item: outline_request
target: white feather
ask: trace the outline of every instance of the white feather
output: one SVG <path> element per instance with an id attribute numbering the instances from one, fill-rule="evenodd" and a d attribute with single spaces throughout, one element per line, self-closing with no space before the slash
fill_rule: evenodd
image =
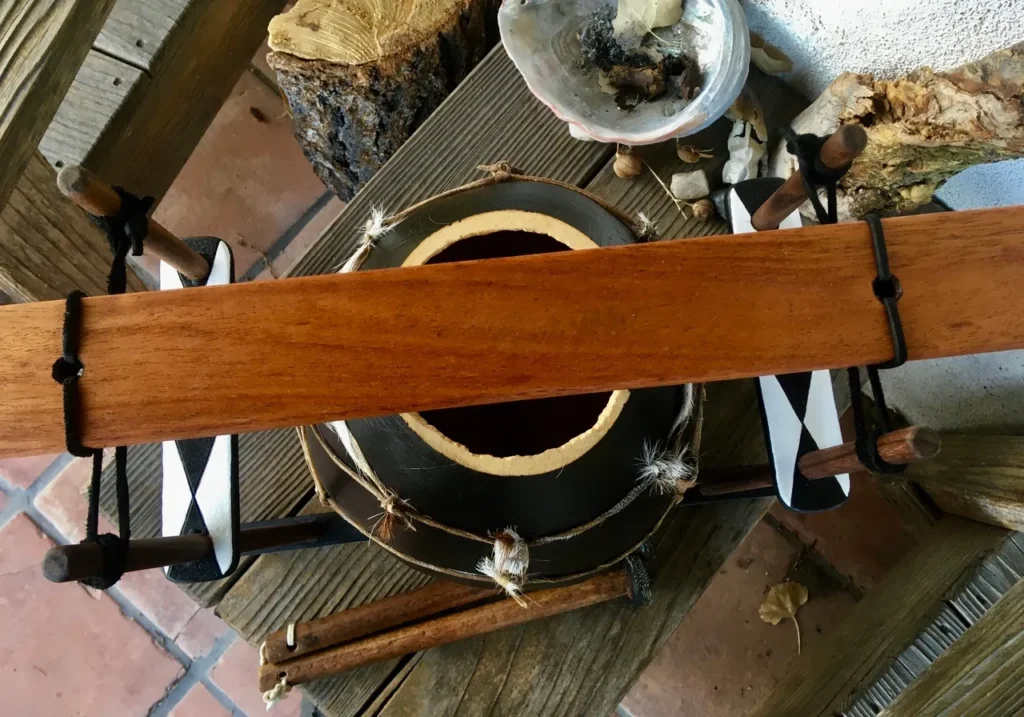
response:
<path id="1" fill-rule="evenodd" d="M 672 452 L 662 449 L 659 443 L 652 444 L 644 442 L 638 481 L 650 484 L 652 491 L 658 494 L 667 494 L 679 491 L 679 483 L 691 481 L 695 473 L 695 468 L 689 456 L 689 446 L 685 446 L 677 453 Z"/>

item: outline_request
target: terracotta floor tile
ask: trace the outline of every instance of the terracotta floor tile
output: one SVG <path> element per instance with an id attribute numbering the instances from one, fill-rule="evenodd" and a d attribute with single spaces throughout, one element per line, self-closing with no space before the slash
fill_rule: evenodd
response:
<path id="1" fill-rule="evenodd" d="M 230 711 L 223 706 L 210 692 L 203 684 L 196 684 L 169 713 L 169 717 L 230 717 Z"/>
<path id="2" fill-rule="evenodd" d="M 261 717 L 268 714 L 258 686 L 259 655 L 255 649 L 239 637 L 210 671 L 210 680 L 215 684 L 250 717 Z M 301 708 L 301 696 L 297 691 L 293 691 L 275 705 L 271 714 L 275 717 L 299 717 Z"/>
<path id="3" fill-rule="evenodd" d="M 154 213 L 154 218 L 178 236 L 217 236 L 232 245 L 236 264 L 236 275 L 241 276 L 287 232 L 326 191 L 304 156 L 292 133 L 292 127 L 282 99 L 251 72 L 245 72 Z M 155 276 L 157 263 L 150 257 L 143 257 L 143 265 Z"/>
<path id="4" fill-rule="evenodd" d="M 699 715 L 703 717 L 732 717 L 749 713 L 768 693 L 786 671 L 787 665 L 796 655 L 795 631 L 790 621 L 774 626 L 761 622 L 757 610 L 768 587 L 784 580 L 799 553 L 776 531 L 763 522 L 756 527 L 715 578 L 624 699 L 621 707 L 633 717 L 658 717 Z M 809 584 L 810 600 L 798 613 L 805 647 L 827 638 L 829 628 L 835 625 L 855 602 L 849 594 L 829 586 Z"/>
<path id="5" fill-rule="evenodd" d="M 77 542 L 85 538 L 85 522 L 88 508 L 87 493 L 91 475 L 91 458 L 75 458 L 35 497 L 35 505 L 70 542 Z M 100 532 L 106 532 L 112 529 L 101 513 L 100 520 Z M 104 460 L 110 460 L 113 454 L 113 450 L 108 450 Z"/>
<path id="6" fill-rule="evenodd" d="M 125 574 L 116 585 L 123 595 L 133 603 L 164 634 L 172 639 L 176 639 L 199 609 L 199 605 L 195 602 L 174 583 L 168 580 L 161 569 L 149 569 Z"/>
<path id="7" fill-rule="evenodd" d="M 158 647 L 147 632 L 126 617 L 107 595 L 94 599 L 76 584 L 54 585 L 42 576 L 40 566 L 45 552 L 52 544 L 25 515 L 18 515 L 0 531 L 0 613 L 6 617 L 0 635 L 0 691 L 3 695 L 3 713 L 13 715 L 73 715 L 77 717 L 143 717 L 183 673 L 182 666 Z"/>
<path id="8" fill-rule="evenodd" d="M 862 590 L 869 589 L 880 581 L 919 540 L 913 530 L 903 520 L 900 514 L 880 493 L 874 480 L 867 474 L 851 476 L 851 494 L 846 503 L 834 510 L 818 513 L 796 513 L 786 510 L 776 503 L 770 512 L 782 525 L 796 533 L 801 540 L 812 547 L 841 574 L 848 577 Z"/>
<path id="9" fill-rule="evenodd" d="M 6 459 L 0 460 L 0 476 L 8 482 L 24 489 L 28 489 L 43 472 L 51 465 L 58 455 L 46 455 L 33 457 Z"/>
<path id="10" fill-rule="evenodd" d="M 207 654 L 218 638 L 229 630 L 226 624 L 214 613 L 213 609 L 208 608 L 197 611 L 177 636 L 176 643 L 189 657 L 195 659 Z"/>

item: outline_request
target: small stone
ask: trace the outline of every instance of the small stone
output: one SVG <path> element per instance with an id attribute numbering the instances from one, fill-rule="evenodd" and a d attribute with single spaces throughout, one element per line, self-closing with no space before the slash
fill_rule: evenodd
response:
<path id="1" fill-rule="evenodd" d="M 707 176 L 703 170 L 697 170 L 692 172 L 677 173 L 672 176 L 671 183 L 671 192 L 677 199 L 688 201 L 707 197 L 710 192 Z"/>

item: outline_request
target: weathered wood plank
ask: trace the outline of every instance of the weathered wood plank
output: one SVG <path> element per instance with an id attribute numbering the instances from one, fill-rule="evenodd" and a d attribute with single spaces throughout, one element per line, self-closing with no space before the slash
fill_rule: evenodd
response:
<path id="1" fill-rule="evenodd" d="M 153 71 L 156 60 L 165 41 L 172 34 L 191 3 L 196 5 L 196 0 L 117 0 L 94 45 L 96 49 L 146 71 Z"/>
<path id="2" fill-rule="evenodd" d="M 965 517 L 1019 531 L 1024 530 L 1024 437 L 1003 435 L 982 435 L 942 434 L 942 450 L 936 458 L 910 467 L 904 476 L 920 485 L 944 511 Z"/>
<path id="3" fill-rule="evenodd" d="M 116 110 L 136 87 L 149 85 L 149 78 L 142 70 L 93 49 L 87 56 L 40 143 L 40 150 L 49 162 L 57 168 L 84 164 L 97 141 L 109 130 Z"/>
<path id="4" fill-rule="evenodd" d="M 57 109 L 115 0 L 9 0 L 0 6 L 0 162 L 4 168 L 0 175 L 0 207 L 4 206 L 38 144 L 47 124 Z"/>
<path id="5" fill-rule="evenodd" d="M 879 717 L 927 717 L 943 715 L 957 715 L 965 717 L 1005 717 L 1024 713 L 1024 581 L 1017 583 L 979 622 L 974 625 L 943 654 L 887 708 L 881 713 Z"/>
<path id="6" fill-rule="evenodd" d="M 108 182 L 124 186 L 141 195 L 163 196 L 209 125 L 265 36 L 268 21 L 283 8 L 283 0 L 257 0 L 253 2 L 190 2 L 177 18 L 162 44 L 148 65 L 149 83 L 135 85 L 113 116 L 108 129 L 93 146 L 84 164 Z M 163 3 L 149 0 L 150 10 L 167 20 L 177 12 L 178 3 Z"/>
<path id="7" fill-rule="evenodd" d="M 485 176 L 475 167 L 504 160 L 528 174 L 583 184 L 600 168 L 613 151 L 608 146 L 571 140 L 565 125 L 531 95 L 503 48 L 499 43 L 358 194 L 303 258 L 292 267 L 292 276 L 335 272 L 350 254 L 374 205 L 395 212 L 443 191 Z"/>
<path id="8" fill-rule="evenodd" d="M 787 675 L 755 713 L 760 717 L 832 717 L 859 687 L 874 679 L 917 634 L 921 622 L 931 614 L 950 588 L 979 560 L 1007 539 L 1008 531 L 947 515 L 937 523 L 916 549 L 906 556 L 890 574 L 858 603 L 826 644 L 807 652 L 792 664 Z"/>
<path id="9" fill-rule="evenodd" d="M 276 518 L 294 513 L 308 498 L 312 489 L 312 484 L 302 456 L 301 448 L 295 431 L 290 429 L 242 435 L 239 442 L 239 469 L 240 521 L 247 522 Z M 158 537 L 161 533 L 161 499 L 162 481 L 161 448 L 158 443 L 129 448 L 127 470 L 131 500 L 131 525 L 133 538 Z M 182 584 L 181 588 L 195 600 L 205 606 L 215 604 L 252 562 L 252 558 L 243 558 L 244 563 L 230 576 L 222 580 L 203 583 Z M 101 510 L 109 519 L 116 514 L 115 468 L 112 462 L 105 469 L 102 480 L 100 502 Z"/>
<path id="10" fill-rule="evenodd" d="M 55 171 L 37 151 L 30 159 L 6 206 L 0 210 L 0 289 L 19 301 L 35 301 L 61 299 L 76 288 L 92 295 L 106 293 L 106 280 L 112 257 L 105 237 L 77 207 L 63 197 L 57 189 Z M 146 289 L 129 267 L 128 274 L 128 291 L 140 291 Z"/>

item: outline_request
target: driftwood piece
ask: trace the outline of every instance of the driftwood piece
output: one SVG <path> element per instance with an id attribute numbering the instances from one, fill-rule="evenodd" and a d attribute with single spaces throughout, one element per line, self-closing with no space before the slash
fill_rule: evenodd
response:
<path id="1" fill-rule="evenodd" d="M 858 123 L 866 129 L 869 139 L 867 148 L 840 184 L 840 221 L 860 217 L 869 212 L 892 214 L 907 212 L 930 202 L 935 191 L 947 180 L 969 166 L 1024 156 L 1024 42 L 950 71 L 937 72 L 926 66 L 896 80 L 877 80 L 871 75 L 846 73 L 837 78 L 824 94 L 792 123 L 796 133 L 832 134 L 842 124 Z M 772 175 L 787 177 L 796 169 L 796 161 L 783 146 L 772 163 Z"/>
<path id="2" fill-rule="evenodd" d="M 319 177 L 342 199 L 348 200 L 391 156 L 480 60 L 497 36 L 493 29 L 496 4 L 493 0 L 402 0 L 370 7 L 353 0 L 301 0 L 289 11 L 270 22 L 270 65 L 277 71 L 278 81 L 291 107 L 296 135 Z"/>

